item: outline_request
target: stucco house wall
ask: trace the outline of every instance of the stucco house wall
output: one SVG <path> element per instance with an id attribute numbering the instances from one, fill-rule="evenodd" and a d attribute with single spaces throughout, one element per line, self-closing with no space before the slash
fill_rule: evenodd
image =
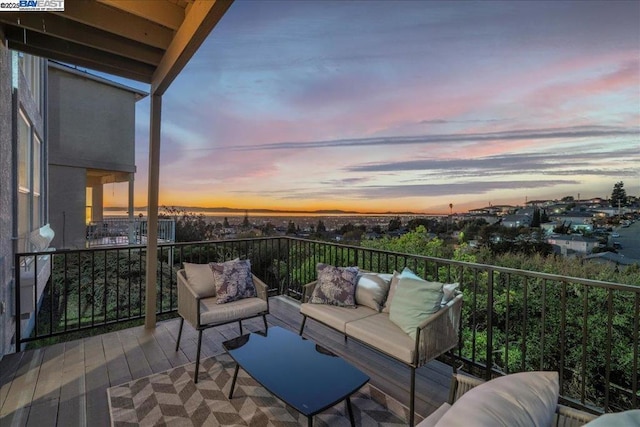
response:
<path id="1" fill-rule="evenodd" d="M 49 188 L 50 220 L 56 234 L 52 246 L 59 248 L 84 248 L 86 244 L 86 207 L 89 203 L 86 199 L 86 185 L 99 187 L 96 191 L 102 194 L 102 185 L 123 180 L 122 176 L 131 176 L 135 171 L 135 103 L 141 97 L 141 93 L 107 80 L 54 62 L 49 62 L 48 79 L 48 111 L 50 184 Z M 97 207 L 103 209 L 100 202 Z M 101 211 L 96 215 L 101 218 Z"/>
<path id="2" fill-rule="evenodd" d="M 12 143 L 12 100 L 11 55 L 4 43 L 0 27 L 0 237 L 0 356 L 10 351 L 13 321 L 10 315 L 10 290 L 13 285 L 11 272 L 12 258 L 12 241 L 9 237 L 13 235 L 12 224 L 13 201 L 12 194 L 12 160 L 13 154 Z"/>

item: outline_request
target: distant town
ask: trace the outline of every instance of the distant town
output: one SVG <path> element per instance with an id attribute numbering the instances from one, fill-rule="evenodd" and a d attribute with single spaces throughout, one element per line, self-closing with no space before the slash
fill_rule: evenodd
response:
<path id="1" fill-rule="evenodd" d="M 470 210 L 465 213 L 455 213 L 452 205 L 450 214 L 425 214 L 405 212 L 368 214 L 335 210 L 306 212 L 302 211 L 247 210 L 224 208 L 162 207 L 160 217 L 176 220 L 176 240 L 180 241 L 180 227 L 199 219 L 206 223 L 201 234 L 207 239 L 227 239 L 286 235 L 352 244 L 358 244 L 361 240 L 397 237 L 414 230 L 421 225 L 433 236 L 454 244 L 464 243 L 473 248 L 492 244 L 526 240 L 550 244 L 554 253 L 566 256 L 577 256 L 618 265 L 628 265 L 640 262 L 640 215 L 640 198 L 622 194 L 619 200 L 601 198 L 581 199 L 568 196 L 558 200 L 531 200 L 521 206 L 505 205 L 491 205 Z M 143 216 L 144 208 L 135 214 Z M 117 212 L 117 208 L 111 208 L 111 212 Z"/>

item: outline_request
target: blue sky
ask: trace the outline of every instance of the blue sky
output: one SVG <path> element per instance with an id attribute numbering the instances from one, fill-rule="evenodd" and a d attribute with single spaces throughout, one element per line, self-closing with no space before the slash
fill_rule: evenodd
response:
<path id="1" fill-rule="evenodd" d="M 227 206 L 239 208 L 322 209 L 353 209 L 363 211 L 443 212 L 453 202 L 455 211 L 501 203 L 522 204 L 526 199 L 609 196 L 614 183 L 623 180 L 628 194 L 640 194 L 640 1 L 475 2 L 465 1 L 236 1 L 163 98 L 160 204 L 167 205 Z M 146 204 L 149 103 L 145 100 L 138 102 L 136 125 L 136 205 Z M 113 205 L 126 198 L 126 186 L 109 193 Z"/>

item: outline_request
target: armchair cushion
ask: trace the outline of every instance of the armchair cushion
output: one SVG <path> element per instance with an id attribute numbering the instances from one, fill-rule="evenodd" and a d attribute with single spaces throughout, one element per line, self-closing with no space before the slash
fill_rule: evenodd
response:
<path id="1" fill-rule="evenodd" d="M 405 268 L 401 274 L 390 308 L 389 319 L 415 340 L 417 327 L 430 316 L 439 310 L 443 298 L 442 283 L 426 281 L 416 275 L 410 269 Z"/>
<path id="2" fill-rule="evenodd" d="M 220 263 L 209 263 L 212 269 L 217 299 L 216 303 L 221 304 L 245 298 L 255 297 L 257 292 L 252 279 L 250 260 L 245 260 L 236 259 Z"/>
<path id="3" fill-rule="evenodd" d="M 337 267 L 326 264 L 320 263 L 317 266 L 317 284 L 314 289 L 309 302 L 316 304 L 326 304 L 350 307 L 355 307 L 355 290 L 359 271 L 357 267 Z"/>
<path id="4" fill-rule="evenodd" d="M 192 290 L 198 297 L 203 298 L 212 297 L 216 295 L 216 290 L 214 282 L 214 278 L 212 270 L 209 264 L 198 264 L 183 262 L 184 268 L 189 285 Z"/>
<path id="5" fill-rule="evenodd" d="M 554 418 L 559 394 L 559 378 L 557 372 L 538 371 L 512 374 L 497 378 L 477 386 L 467 392 L 441 417 L 435 426 L 445 426 L 468 425 L 469 420 L 473 420 L 474 426 L 494 426 L 498 425 L 511 426 L 552 426 Z"/>

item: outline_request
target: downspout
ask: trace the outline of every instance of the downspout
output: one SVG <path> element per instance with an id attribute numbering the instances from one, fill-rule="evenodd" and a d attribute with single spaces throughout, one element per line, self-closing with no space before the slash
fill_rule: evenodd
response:
<path id="1" fill-rule="evenodd" d="M 146 289 L 145 312 L 145 328 L 150 329 L 155 328 L 156 324 L 157 279 L 158 241 L 157 237 L 158 231 L 159 174 L 160 144 L 161 122 L 161 112 L 162 96 L 153 91 L 150 97 L 150 132 L 149 155 L 147 212 L 148 220 L 147 240 L 146 263 Z"/>

